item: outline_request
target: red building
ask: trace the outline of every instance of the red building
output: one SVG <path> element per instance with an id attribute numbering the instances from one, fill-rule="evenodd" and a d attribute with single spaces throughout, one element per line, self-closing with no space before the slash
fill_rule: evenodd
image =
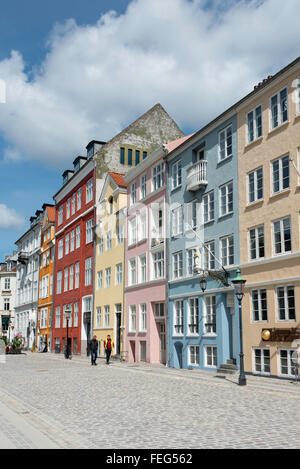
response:
<path id="1" fill-rule="evenodd" d="M 95 210 L 95 191 L 96 187 L 95 174 L 95 163 L 93 159 L 78 156 L 74 162 L 74 169 L 65 171 L 63 175 L 63 186 L 54 196 L 56 207 L 55 265 L 54 291 L 53 306 L 53 350 L 62 352 L 65 350 L 68 325 L 68 342 L 72 353 L 86 353 L 87 341 L 91 339 L 92 329 L 93 293 L 93 276 L 94 256 L 93 249 Z"/>

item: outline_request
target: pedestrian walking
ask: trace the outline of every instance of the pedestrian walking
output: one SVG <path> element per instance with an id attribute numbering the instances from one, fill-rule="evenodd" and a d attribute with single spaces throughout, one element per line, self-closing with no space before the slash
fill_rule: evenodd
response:
<path id="1" fill-rule="evenodd" d="M 104 346 L 106 357 L 106 364 L 109 364 L 109 360 L 111 355 L 111 353 L 114 347 L 114 344 L 112 340 L 110 335 L 108 335 L 107 338 L 108 339 L 104 341 Z"/>
<path id="2" fill-rule="evenodd" d="M 93 338 L 90 343 L 91 362 L 91 365 L 95 365 L 96 367 L 97 363 L 96 363 L 98 348 L 98 341 L 96 335 L 94 335 Z"/>

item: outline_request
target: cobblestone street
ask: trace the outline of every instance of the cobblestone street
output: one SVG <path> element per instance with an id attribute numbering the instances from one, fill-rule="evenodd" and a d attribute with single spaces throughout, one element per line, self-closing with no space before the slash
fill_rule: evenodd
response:
<path id="1" fill-rule="evenodd" d="M 0 448 L 102 448 L 113 449 L 166 448 L 170 449 L 233 448 L 300 448 L 300 383 L 250 376 L 246 388 L 236 385 L 237 377 L 220 378 L 211 373 L 187 370 L 175 370 L 160 366 L 140 365 L 131 365 L 115 361 L 109 366 L 100 360 L 97 367 L 92 367 L 86 357 L 76 357 L 68 361 L 61 356 L 50 354 L 28 354 L 19 356 L 6 356 L 6 363 L 0 363 L 0 418 L 2 425 L 0 432 Z"/>

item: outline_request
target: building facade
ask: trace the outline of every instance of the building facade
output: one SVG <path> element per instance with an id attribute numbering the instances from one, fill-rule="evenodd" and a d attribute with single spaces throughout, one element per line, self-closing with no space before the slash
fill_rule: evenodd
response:
<path id="1" fill-rule="evenodd" d="M 16 334 L 21 334 L 23 338 L 23 344 L 25 348 L 30 349 L 34 348 L 36 344 L 37 311 L 38 305 L 39 273 L 39 257 L 41 246 L 41 226 L 42 210 L 37 210 L 34 216 L 30 217 L 30 228 L 14 243 L 18 246 L 17 257 L 18 261 L 17 266 L 17 281 L 16 294 L 15 317 L 15 330 Z"/>
<path id="2" fill-rule="evenodd" d="M 54 273 L 55 236 L 55 208 L 53 205 L 45 204 L 43 206 L 43 213 L 41 217 L 41 248 L 39 258 L 39 293 L 38 304 L 37 327 L 37 347 L 39 351 L 51 351 L 52 310 L 53 289 Z"/>
<path id="3" fill-rule="evenodd" d="M 274 76 L 266 80 L 255 89 L 240 106 L 238 112 L 239 172 L 240 189 L 239 196 L 240 247 L 242 276 L 247 280 L 243 309 L 245 356 L 245 370 L 251 373 L 284 377 L 291 377 L 295 374 L 293 356 L 300 342 L 300 278 L 299 274 L 300 256 L 299 222 L 300 192 L 299 188 L 300 172 L 300 60 L 298 59 Z"/>
<path id="4" fill-rule="evenodd" d="M 113 340 L 114 344 L 113 354 L 123 357 L 124 345 L 124 241 L 124 224 L 126 219 L 127 187 L 122 174 L 109 172 L 106 177 L 101 196 L 99 201 L 102 208 L 101 223 L 97 230 L 97 244 L 95 248 L 95 275 L 93 335 L 96 335 L 99 342 L 99 350 L 100 356 L 104 356 L 104 342 L 109 334 Z"/>
<path id="5" fill-rule="evenodd" d="M 215 371 L 228 362 L 234 366 L 239 353 L 238 326 L 238 317 L 234 301 L 233 288 L 229 282 L 235 275 L 236 267 L 239 263 L 238 196 L 237 159 L 237 121 L 235 109 L 230 109 L 170 153 L 167 158 L 168 164 L 167 202 L 169 206 L 168 233 L 168 365 L 177 368 L 197 368 Z M 205 274 L 206 290 L 202 291 L 200 281 Z"/>
<path id="6" fill-rule="evenodd" d="M 0 263 L 0 337 L 5 336 L 9 342 L 11 341 L 14 336 L 15 320 L 15 308 L 16 286 L 16 254 L 11 256 L 6 256 L 5 261 Z"/>

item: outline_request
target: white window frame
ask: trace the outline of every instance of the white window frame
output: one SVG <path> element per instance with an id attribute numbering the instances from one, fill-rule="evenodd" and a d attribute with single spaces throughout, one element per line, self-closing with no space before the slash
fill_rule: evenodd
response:
<path id="1" fill-rule="evenodd" d="M 92 257 L 88 257 L 90 258 L 85 259 L 85 286 L 90 286 L 92 283 L 92 268 L 93 270 L 92 261 Z"/>
<path id="2" fill-rule="evenodd" d="M 179 299 L 174 301 L 173 306 L 173 336 L 179 337 L 178 336 L 182 337 L 184 334 L 184 301 L 183 299 Z"/>
<path id="3" fill-rule="evenodd" d="M 145 333 L 146 331 L 147 333 L 147 307 L 146 303 L 143 303 L 139 305 L 139 332 Z"/>
<path id="4" fill-rule="evenodd" d="M 208 344 L 204 346 L 205 366 L 207 368 L 217 368 L 218 364 L 218 349 L 216 345 L 212 345 Z M 216 354 L 214 354 L 213 351 L 210 355 L 210 359 L 211 357 L 212 364 L 209 364 L 208 361 L 209 355 L 208 350 L 215 350 L 216 352 Z M 214 360 L 216 360 L 216 361 L 214 364 Z M 216 358 L 215 356 L 216 355 Z"/>
<path id="5" fill-rule="evenodd" d="M 258 106 L 247 113 L 247 123 L 246 127 L 247 131 L 247 143 L 249 144 L 255 141 L 261 137 L 262 137 L 262 130 L 263 132 L 262 125 L 262 105 L 258 105 Z M 253 137 L 254 138 L 250 139 L 249 124 L 249 118 L 252 113 L 253 118 L 252 123 L 253 121 Z M 259 136 L 258 131 L 259 127 L 258 122 L 258 118 L 260 117 L 261 121 L 261 133 Z M 260 116 L 259 115 L 258 117 L 257 112 L 260 108 Z"/>
<path id="6" fill-rule="evenodd" d="M 217 302 L 216 295 L 205 295 L 203 298 L 204 321 L 203 322 L 203 334 L 206 336 L 216 336 L 217 334 Z M 212 325 L 207 326 L 207 322 L 209 318 L 215 318 L 215 322 L 211 321 Z"/>
<path id="7" fill-rule="evenodd" d="M 275 220 L 272 223 L 272 245 L 273 257 L 278 256 L 286 254 L 290 254 L 292 251 L 292 235 L 291 218 L 290 216 Z M 291 248 L 291 249 L 286 251 L 285 248 L 284 226 L 284 220 L 286 220 L 289 219 L 290 238 Z M 275 223 L 277 223 L 280 222 L 280 231 L 281 243 L 280 241 L 281 251 L 277 253 L 276 254 L 275 235 Z"/>
<path id="8" fill-rule="evenodd" d="M 214 194 L 214 190 L 211 191 L 203 195 L 203 219 L 204 223 L 209 223 L 215 220 L 215 207 Z M 207 206 L 207 211 L 206 209 Z"/>
<path id="9" fill-rule="evenodd" d="M 294 349 L 282 348 L 278 350 L 278 372 L 279 376 L 283 377 L 292 378 L 295 376 L 292 371 L 293 371 L 293 367 L 294 365 L 292 361 L 292 357 L 293 353 L 297 353 L 297 349 Z M 286 351 L 287 353 L 287 362 L 288 374 L 285 374 L 281 372 L 282 366 L 281 357 L 281 353 L 282 351 Z"/>
<path id="10" fill-rule="evenodd" d="M 165 259 L 164 250 L 160 250 L 153 253 L 152 254 L 152 274 L 151 276 L 153 280 L 157 280 L 165 278 Z M 160 270 L 162 275 L 158 276 L 156 275 L 159 269 L 159 272 Z M 160 258 L 156 257 L 160 256 Z"/>
<path id="11" fill-rule="evenodd" d="M 142 199 L 146 198 L 147 194 L 147 177 L 146 173 L 142 175 L 140 179 L 140 198 Z"/>
<path id="12" fill-rule="evenodd" d="M 128 246 L 131 246 L 136 244 L 137 242 L 137 222 L 136 217 L 132 217 L 132 218 L 128 220 Z"/>
<path id="13" fill-rule="evenodd" d="M 289 154 L 286 154 L 286 155 L 271 161 L 271 182 L 272 194 L 275 195 L 286 190 L 290 189 L 290 167 Z M 283 162 L 284 158 L 288 160 L 288 164 L 289 174 L 288 181 L 289 183 L 287 187 L 283 187 Z M 279 189 L 275 191 L 274 188 L 274 164 L 279 161 Z"/>
<path id="14" fill-rule="evenodd" d="M 188 362 L 189 366 L 200 366 L 200 349 L 199 345 L 193 344 L 192 344 L 188 346 Z"/>
<path id="15" fill-rule="evenodd" d="M 247 195 L 248 203 L 249 205 L 259 201 L 262 201 L 264 198 L 264 186 L 263 188 L 264 183 L 263 168 L 262 166 L 248 173 L 247 182 L 247 191 L 248 189 Z M 258 195 L 258 172 L 261 171 L 262 177 L 262 195 L 260 198 Z M 254 190 L 253 192 L 254 196 L 254 200 L 249 200 L 251 199 L 250 194 L 250 186 L 251 182 L 250 181 L 250 176 L 254 174 L 254 182 L 253 180 Z"/>
<path id="16" fill-rule="evenodd" d="M 130 205 L 134 205 L 137 201 L 137 193 L 136 182 L 133 182 L 130 187 Z"/>
<path id="17" fill-rule="evenodd" d="M 182 235 L 183 233 L 183 206 L 181 205 L 172 210 L 171 214 L 172 232 L 172 237 L 176 237 Z"/>
<path id="18" fill-rule="evenodd" d="M 219 187 L 219 204 L 220 210 L 219 217 L 220 217 L 226 216 L 233 213 L 234 206 L 233 197 L 233 181 L 231 181 Z M 225 196 L 225 210 L 223 213 L 222 211 L 224 207 L 223 203 L 222 205 L 222 201 L 224 198 Z M 225 189 L 225 195 L 223 192 Z M 230 201 L 230 197 L 231 195 L 231 199 Z"/>
<path id="19" fill-rule="evenodd" d="M 288 122 L 289 116 L 289 108 L 288 97 L 289 99 L 288 92 L 288 87 L 284 87 L 276 93 L 270 97 L 270 102 L 269 100 L 270 109 L 269 107 L 270 113 L 270 131 L 271 131 L 279 127 L 286 122 Z M 282 107 L 282 103 L 280 97 L 281 93 L 285 90 L 286 90 L 287 110 L 287 119 L 283 121 L 283 115 L 282 117 L 283 112 Z M 272 125 L 274 124 L 273 120 L 272 103 L 272 99 L 274 98 L 277 97 L 277 105 L 276 103 L 277 109 L 277 117 L 278 121 L 277 125 Z"/>
<path id="20" fill-rule="evenodd" d="M 93 178 L 91 178 L 87 181 L 86 188 L 86 203 L 88 203 L 92 201 L 93 199 Z"/>
<path id="21" fill-rule="evenodd" d="M 137 266 L 136 259 L 135 257 L 128 260 L 128 286 L 132 286 L 137 284 Z"/>
<path id="22" fill-rule="evenodd" d="M 219 158 L 219 162 L 225 161 L 226 159 L 231 157 L 233 154 L 233 139 L 232 124 L 230 124 L 227 126 L 219 132 L 218 141 L 219 139 L 218 150 Z M 222 134 L 225 134 L 224 139 L 225 144 L 224 149 L 225 155 L 223 158 L 221 154 L 223 150 L 222 151 L 221 144 L 221 138 Z M 229 137 L 228 133 L 230 128 L 231 134 L 231 145 L 228 144 Z M 229 153 L 229 149 L 231 146 L 231 153 Z"/>
<path id="23" fill-rule="evenodd" d="M 199 298 L 197 297 L 190 297 L 187 302 L 188 310 L 188 322 L 187 327 L 188 331 L 187 335 L 192 336 L 199 336 Z"/>
<path id="24" fill-rule="evenodd" d="M 266 249 L 265 242 L 265 238 L 264 225 L 260 225 L 255 227 L 249 228 L 248 233 L 248 257 L 250 262 L 266 258 L 265 257 L 265 247 Z M 251 232 L 254 231 L 255 235 L 255 257 L 251 258 Z M 260 249 L 259 242 L 260 236 L 258 231 L 262 229 L 263 231 L 263 243 L 264 255 L 261 257 L 259 253 Z"/>
<path id="25" fill-rule="evenodd" d="M 77 262 L 75 265 L 75 283 L 74 287 L 75 289 L 79 288 L 80 282 L 80 262 Z"/>
<path id="26" fill-rule="evenodd" d="M 172 277 L 175 281 L 175 279 L 179 279 L 183 277 L 183 251 L 179 251 L 175 253 L 173 253 L 172 258 Z"/>
<path id="27" fill-rule="evenodd" d="M 105 305 L 104 308 L 104 328 L 109 328 L 110 326 L 110 307 L 109 305 Z"/>
<path id="28" fill-rule="evenodd" d="M 234 236 L 235 235 L 231 234 L 220 238 L 220 248 L 221 260 L 224 267 L 232 265 L 234 265 Z M 229 253 L 230 249 L 228 249 L 232 246 L 233 248 L 233 261 L 231 264 L 230 261 L 230 255 Z M 226 247 L 225 245 L 226 253 L 226 258 L 223 257 L 223 249 L 222 245 L 223 241 L 226 241 Z M 230 245 L 230 241 L 232 238 L 232 242 Z"/>
<path id="29" fill-rule="evenodd" d="M 297 314 L 296 299 L 295 290 L 295 286 L 293 285 L 281 285 L 276 288 L 276 299 L 277 321 L 280 322 L 291 322 L 295 323 L 296 322 Z M 278 294 L 280 289 L 283 289 L 284 293 L 284 309 L 285 315 L 284 319 L 280 319 L 279 295 Z M 294 307 L 295 313 L 294 311 L 295 318 L 290 318 L 290 315 L 288 299 L 289 298 L 288 293 L 288 289 L 293 289 L 293 297 Z"/>
<path id="30" fill-rule="evenodd" d="M 146 283 L 147 281 L 147 258 L 146 253 L 141 255 L 140 255 L 138 259 L 138 283 Z M 143 265 L 142 262 L 144 259 L 145 263 Z M 143 275 L 143 269 L 145 273 L 144 277 Z"/>
<path id="31" fill-rule="evenodd" d="M 266 376 L 270 376 L 271 374 L 271 352 L 269 348 L 259 347 L 254 347 L 253 350 L 253 374 L 257 375 Z M 257 364 L 256 359 L 256 351 L 260 351 L 261 371 L 257 370 L 256 367 Z M 266 351 L 270 352 L 269 353 L 269 365 L 270 370 L 265 372 L 265 368 L 267 365 L 265 362 L 266 356 L 265 358 L 264 352 Z"/>
<path id="32" fill-rule="evenodd" d="M 162 188 L 164 185 L 164 163 L 162 162 L 152 168 L 152 191 L 155 191 Z"/>
<path id="33" fill-rule="evenodd" d="M 268 302 L 267 289 L 263 288 L 259 289 L 253 289 L 251 292 L 251 301 L 252 321 L 254 323 L 258 323 L 262 322 L 266 323 L 268 322 Z M 253 294 L 257 293 L 258 313 L 258 319 L 255 318 L 254 299 Z M 262 316 L 263 312 L 262 303 L 264 299 L 262 297 L 263 292 L 264 294 L 265 292 L 266 310 L 266 314 L 267 316 L 264 320 Z"/>
<path id="34" fill-rule="evenodd" d="M 179 159 L 174 163 L 173 162 L 171 170 L 172 184 L 172 190 L 176 189 L 182 186 L 182 161 L 183 160 Z"/>
<path id="35" fill-rule="evenodd" d="M 116 265 L 116 284 L 117 286 L 122 284 L 123 274 L 123 265 L 124 264 L 120 263 Z"/>
<path id="36" fill-rule="evenodd" d="M 93 217 L 86 222 L 86 244 L 88 244 L 92 242 L 93 240 Z"/>
<path id="37" fill-rule="evenodd" d="M 130 305 L 129 308 L 129 332 L 131 333 L 136 332 L 136 305 Z"/>
<path id="38" fill-rule="evenodd" d="M 110 288 L 111 284 L 111 267 L 109 267 L 105 269 L 105 288 Z"/>

